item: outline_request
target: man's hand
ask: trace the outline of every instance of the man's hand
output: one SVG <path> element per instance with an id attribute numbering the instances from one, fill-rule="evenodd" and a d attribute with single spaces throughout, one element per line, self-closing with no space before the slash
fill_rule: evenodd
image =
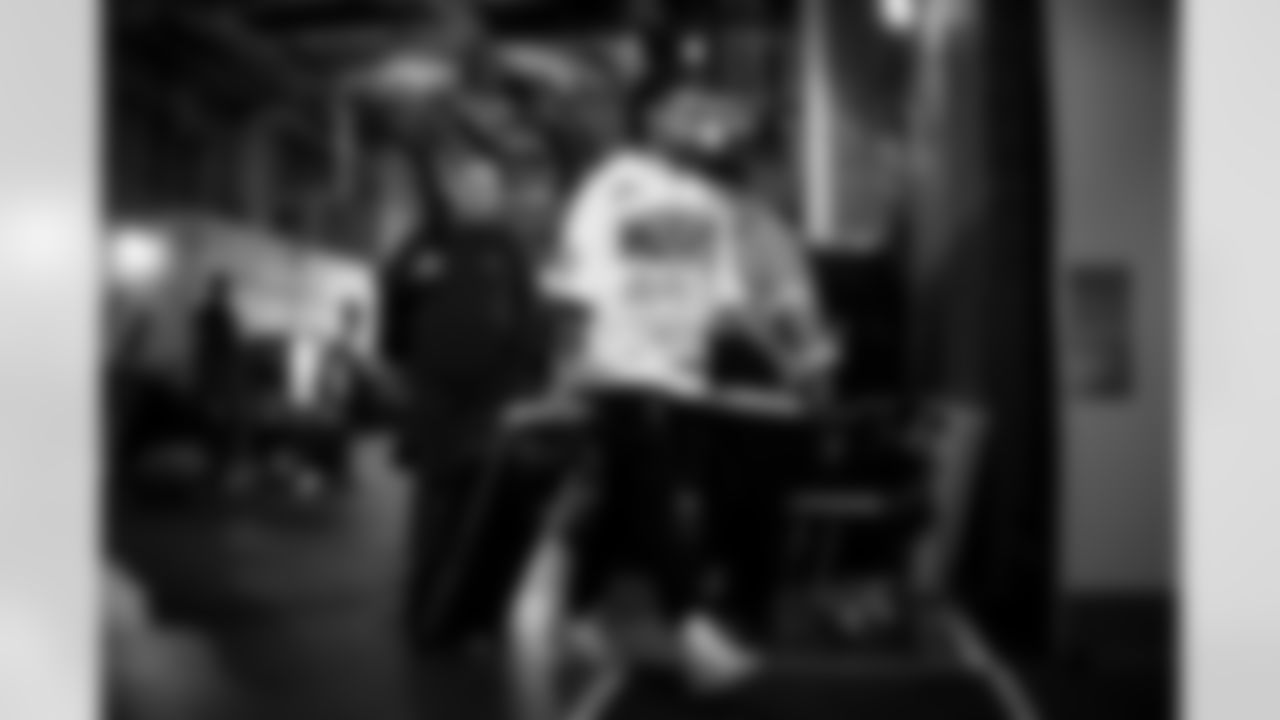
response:
<path id="1" fill-rule="evenodd" d="M 789 385 L 807 407 L 818 410 L 827 407 L 835 401 L 835 377 L 841 358 L 841 348 L 839 340 L 833 333 L 815 324 L 806 332 L 796 336 L 792 345 L 792 350 L 784 365 Z"/>
<path id="2" fill-rule="evenodd" d="M 810 372 L 797 373 L 791 380 L 791 388 L 800 403 L 810 410 L 820 411 L 831 406 L 836 400 L 831 374 L 823 369 L 817 369 Z"/>
<path id="3" fill-rule="evenodd" d="M 794 393 L 778 390 L 768 390 L 744 387 L 722 387 L 715 390 L 708 399 L 710 405 L 719 409 L 735 413 L 774 417 L 795 417 L 804 414 L 806 407 Z"/>
<path id="4" fill-rule="evenodd" d="M 515 430 L 546 425 L 557 425 L 578 422 L 585 414 L 585 406 L 574 396 L 562 393 L 557 393 L 539 396 L 515 403 L 505 411 L 502 421 L 503 428 L 510 430 Z"/>

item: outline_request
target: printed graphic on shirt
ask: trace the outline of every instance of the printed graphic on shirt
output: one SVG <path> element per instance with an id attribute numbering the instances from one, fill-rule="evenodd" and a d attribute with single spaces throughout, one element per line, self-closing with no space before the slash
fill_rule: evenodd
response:
<path id="1" fill-rule="evenodd" d="M 639 307 L 662 313 L 677 313 L 682 310 L 696 312 L 701 309 L 688 304 L 706 302 L 717 259 L 715 246 L 717 226 L 708 214 L 685 208 L 667 208 L 635 214 L 624 222 L 621 239 L 623 261 L 626 266 L 627 298 Z"/>
<path id="2" fill-rule="evenodd" d="M 638 214 L 628 219 L 623 231 L 624 252 L 630 260 L 640 262 L 704 263 L 709 262 L 713 248 L 715 225 L 712 219 L 705 214 L 686 208 L 667 208 Z"/>

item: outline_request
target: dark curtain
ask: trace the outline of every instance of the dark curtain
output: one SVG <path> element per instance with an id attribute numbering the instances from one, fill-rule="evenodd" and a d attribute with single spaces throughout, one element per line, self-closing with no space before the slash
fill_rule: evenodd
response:
<path id="1" fill-rule="evenodd" d="M 915 356 L 918 383 L 924 394 L 970 400 L 985 412 L 989 430 L 977 470 L 967 527 L 954 580 L 960 597 L 998 645 L 1009 652 L 1036 653 L 1048 648 L 1056 593 L 1058 450 L 1051 288 L 1053 251 L 1046 57 L 1041 3 L 1030 0 L 974 0 L 971 16 L 952 23 L 951 36 L 923 60 L 934 64 L 922 89 L 919 133 L 925 147 L 911 264 L 915 286 Z"/>

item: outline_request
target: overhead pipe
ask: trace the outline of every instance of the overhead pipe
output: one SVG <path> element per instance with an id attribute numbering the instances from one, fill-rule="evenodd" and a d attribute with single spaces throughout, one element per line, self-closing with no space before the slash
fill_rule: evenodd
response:
<path id="1" fill-rule="evenodd" d="M 819 246 L 829 245 L 837 239 L 837 180 L 838 140 L 837 109 L 830 43 L 832 14 L 830 0 L 801 0 L 797 5 L 796 32 L 794 40 L 796 83 L 800 121 L 797 136 L 797 178 L 802 226 L 806 237 Z"/>

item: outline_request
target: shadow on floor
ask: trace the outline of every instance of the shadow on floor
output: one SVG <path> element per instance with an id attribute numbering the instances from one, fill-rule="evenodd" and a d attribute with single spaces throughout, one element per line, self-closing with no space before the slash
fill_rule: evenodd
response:
<path id="1" fill-rule="evenodd" d="M 512 716 L 512 700 L 498 662 L 413 658 L 401 620 L 410 487 L 394 473 L 368 473 L 345 498 L 304 507 L 255 502 L 219 507 L 201 505 L 179 508 L 122 504 L 113 510 L 111 542 L 116 554 L 144 582 L 172 623 L 204 638 L 215 649 L 230 688 L 246 703 L 226 720 L 410 720 L 503 720 Z M 774 674 L 731 697 L 712 702 L 690 699 L 665 682 L 635 677 L 605 720 L 824 720 L 849 717 L 880 720 L 1006 720 L 983 688 L 953 674 Z M 1026 666 L 1022 673 L 1046 720 L 1166 720 L 1171 717 L 1171 674 L 1145 666 L 1069 668 Z"/>

